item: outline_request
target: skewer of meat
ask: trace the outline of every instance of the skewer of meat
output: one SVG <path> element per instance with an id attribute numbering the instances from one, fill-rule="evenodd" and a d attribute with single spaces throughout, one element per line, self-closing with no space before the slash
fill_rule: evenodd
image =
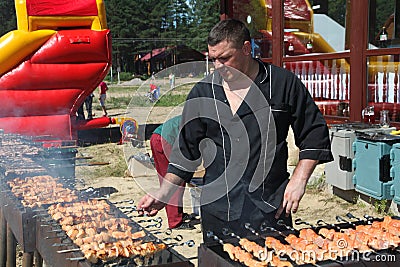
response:
<path id="1" fill-rule="evenodd" d="M 106 261 L 121 257 L 149 256 L 160 250 L 167 248 L 165 244 L 158 244 L 151 242 L 145 242 L 137 239 L 145 236 L 145 232 L 141 231 L 132 233 L 132 228 L 129 224 L 129 220 L 124 218 L 113 217 L 110 206 L 106 201 L 90 200 L 86 202 L 79 202 L 63 204 L 54 204 L 49 209 L 49 214 L 60 223 L 62 228 L 72 240 L 74 244 L 78 246 L 84 255 L 84 258 L 95 264 L 99 260 Z"/>
<path id="2" fill-rule="evenodd" d="M 251 267 L 265 267 L 269 264 L 265 261 L 260 261 L 252 257 L 254 256 L 249 252 L 243 249 L 238 246 L 235 246 L 229 243 L 226 243 L 212 232 L 213 231 L 208 231 L 207 234 L 208 237 L 213 239 L 222 245 L 224 251 L 228 253 L 229 257 L 234 261 L 236 261 L 240 262 L 246 266 Z M 290 266 L 292 265 L 271 265 L 274 266 L 278 266 L 282 267 L 286 266 Z M 279 264 L 278 260 L 279 261 L 280 261 L 278 257 L 276 257 L 275 262 L 276 260 L 276 264 Z"/>
<path id="3" fill-rule="evenodd" d="M 280 257 L 284 256 L 282 255 L 287 255 L 290 259 L 300 265 L 303 264 L 307 263 L 311 263 L 314 261 L 306 262 L 300 256 L 298 252 L 289 245 L 286 245 L 282 243 L 277 239 L 269 236 L 265 237 L 261 235 L 256 231 L 251 226 L 248 222 L 244 225 L 246 229 L 247 229 L 252 233 L 259 237 L 264 239 L 265 241 L 265 245 L 266 247 L 271 249 Z M 277 233 L 282 236 L 286 238 L 288 236 L 286 235 L 280 231 L 275 229 L 275 228 L 263 225 L 263 229 L 266 230 L 270 230 Z"/>
<path id="4" fill-rule="evenodd" d="M 248 240 L 247 238 L 243 238 L 230 231 L 226 228 L 225 229 L 224 227 L 223 232 L 224 235 L 228 235 L 233 237 L 239 239 L 239 245 L 246 251 L 251 254 L 256 258 L 261 261 L 263 261 L 272 266 L 293 266 L 290 262 L 280 259 L 277 255 L 273 255 L 272 252 L 268 254 L 266 247 L 263 247 L 256 243 L 256 242 Z"/>

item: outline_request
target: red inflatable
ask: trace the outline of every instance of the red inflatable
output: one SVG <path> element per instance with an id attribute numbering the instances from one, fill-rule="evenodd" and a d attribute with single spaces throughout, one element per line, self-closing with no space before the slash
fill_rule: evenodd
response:
<path id="1" fill-rule="evenodd" d="M 86 122 L 76 123 L 76 112 L 87 96 L 91 94 L 106 75 L 111 65 L 111 41 L 110 32 L 106 27 L 105 12 L 103 2 L 99 0 L 65 0 L 61 2 L 57 0 L 15 0 L 18 22 L 18 29 L 0 38 L 0 84 L 0 97 L 2 105 L 0 111 L 0 128 L 7 132 L 21 133 L 28 135 L 49 135 L 59 139 L 76 139 L 76 131 L 82 128 L 93 128 L 107 126 L 110 122 L 110 118 L 101 118 Z"/>

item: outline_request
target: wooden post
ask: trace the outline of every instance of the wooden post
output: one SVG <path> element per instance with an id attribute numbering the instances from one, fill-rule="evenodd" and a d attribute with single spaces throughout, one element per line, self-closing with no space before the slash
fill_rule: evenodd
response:
<path id="1" fill-rule="evenodd" d="M 7 223 L 4 216 L 3 215 L 3 209 L 0 209 L 0 240 L 1 244 L 0 251 L 0 266 L 6 266 L 6 262 L 7 258 L 6 254 L 7 250 Z"/>
<path id="2" fill-rule="evenodd" d="M 10 227 L 8 225 L 7 230 L 7 262 L 6 266 L 9 267 L 15 267 L 16 265 L 16 247 L 17 243 L 13 233 L 12 232 Z"/>
<path id="3" fill-rule="evenodd" d="M 231 18 L 232 18 L 233 8 L 233 0 L 220 0 L 220 20 L 225 20 Z"/>
<path id="4" fill-rule="evenodd" d="M 35 259 L 34 257 L 34 263 L 35 267 L 42 267 L 43 265 L 43 259 L 39 252 L 36 250 L 35 249 L 34 255 Z"/>
<path id="5" fill-rule="evenodd" d="M 278 0 L 272 0 L 272 37 L 273 35 L 272 42 L 272 62 L 274 65 L 282 67 L 283 65 L 283 60 L 284 52 L 283 54 L 284 40 L 284 1 Z"/>
<path id="6" fill-rule="evenodd" d="M 32 252 L 24 252 L 23 255 L 22 263 L 22 267 L 32 267 L 33 265 L 33 261 L 34 253 Z"/>
<path id="7" fill-rule="evenodd" d="M 351 14 L 350 33 L 350 70 L 350 121 L 361 121 L 361 111 L 367 104 L 367 74 L 366 53 L 368 34 L 368 6 L 364 0 L 351 0 L 349 4 Z"/>

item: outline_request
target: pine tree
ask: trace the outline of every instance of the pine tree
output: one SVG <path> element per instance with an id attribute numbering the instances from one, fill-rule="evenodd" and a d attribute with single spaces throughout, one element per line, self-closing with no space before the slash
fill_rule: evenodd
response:
<path id="1" fill-rule="evenodd" d="M 17 29 L 16 15 L 15 12 L 14 0 L 1 0 L 0 3 L 0 36 L 1 36 L 13 30 Z"/>

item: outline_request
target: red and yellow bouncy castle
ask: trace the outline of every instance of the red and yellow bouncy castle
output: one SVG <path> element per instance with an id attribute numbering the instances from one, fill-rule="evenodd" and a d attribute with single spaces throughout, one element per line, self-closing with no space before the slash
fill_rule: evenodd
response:
<path id="1" fill-rule="evenodd" d="M 36 136 L 41 135 L 47 135 L 61 139 L 74 139 L 78 129 L 106 126 L 110 123 L 110 119 L 106 117 L 95 119 L 91 121 L 77 123 L 76 112 L 87 96 L 91 94 L 106 75 L 111 65 L 111 38 L 106 22 L 105 8 L 102 0 L 15 0 L 17 19 L 17 29 L 6 34 L 0 38 L 0 128 L 6 132 L 10 132 Z"/>

